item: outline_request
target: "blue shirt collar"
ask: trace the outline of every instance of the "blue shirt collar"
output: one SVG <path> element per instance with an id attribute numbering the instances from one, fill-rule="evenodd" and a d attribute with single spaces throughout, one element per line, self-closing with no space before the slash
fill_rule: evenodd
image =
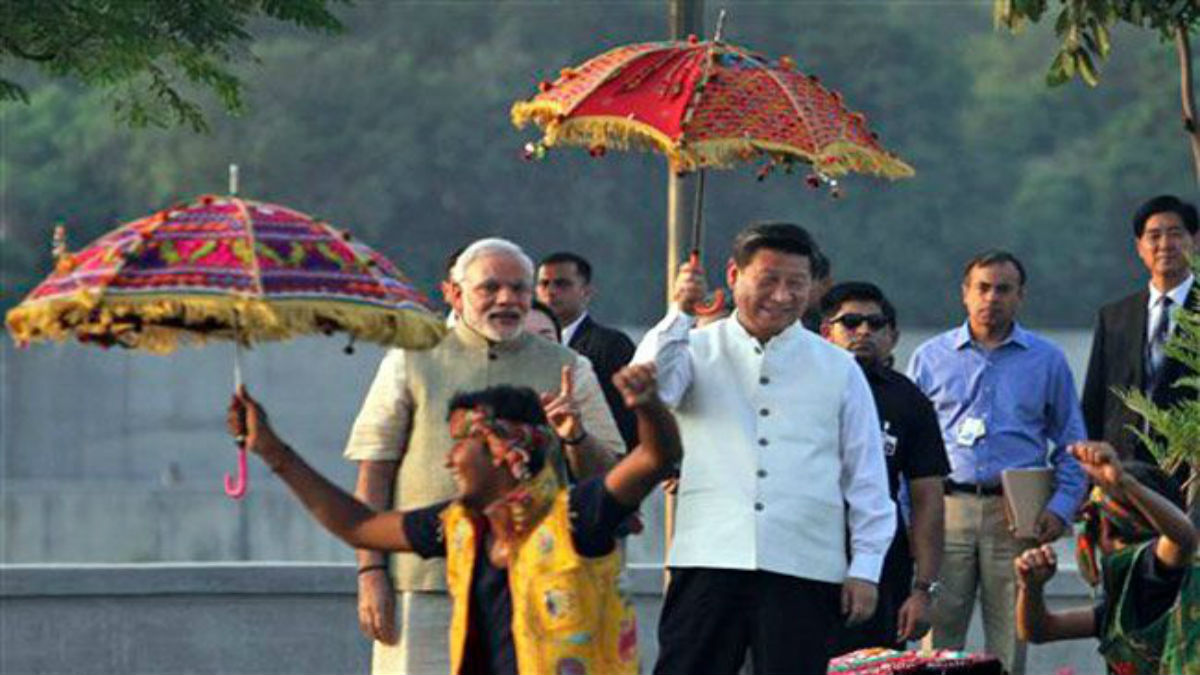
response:
<path id="1" fill-rule="evenodd" d="M 998 348 L 1001 348 L 1009 344 L 1014 344 L 1023 349 L 1028 349 L 1030 345 L 1029 334 L 1019 323 L 1014 321 L 1013 329 L 1005 340 Z M 968 321 L 964 321 L 962 325 L 953 331 L 952 338 L 955 349 L 960 350 L 973 344 Z"/>

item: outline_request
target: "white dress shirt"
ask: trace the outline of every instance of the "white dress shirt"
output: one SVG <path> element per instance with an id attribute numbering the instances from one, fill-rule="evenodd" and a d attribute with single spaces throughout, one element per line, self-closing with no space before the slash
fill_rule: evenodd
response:
<path id="1" fill-rule="evenodd" d="M 588 313 L 585 311 L 571 323 L 563 327 L 561 332 L 563 345 L 569 345 L 574 335 L 584 321 L 588 316 Z"/>
<path id="2" fill-rule="evenodd" d="M 874 401 L 867 382 L 852 355 L 805 330 L 799 321 L 763 345 L 746 331 L 735 315 L 695 331 L 693 318 L 673 309 L 643 340 L 633 361 L 657 363 L 660 396 L 676 410 L 684 446 L 676 529 L 668 561 L 669 566 L 761 570 L 832 583 L 842 583 L 847 576 L 876 582 L 895 529 L 895 507 L 889 496 L 882 442 Z M 845 531 L 849 522 L 851 561 L 846 565 Z"/>
<path id="3" fill-rule="evenodd" d="M 1153 339 L 1153 330 L 1157 326 L 1162 309 L 1160 300 L 1164 295 L 1170 297 L 1172 302 L 1168 319 L 1168 335 L 1173 334 L 1176 326 L 1176 317 L 1179 308 L 1184 306 L 1194 282 L 1194 276 L 1190 274 L 1185 280 L 1173 288 L 1164 293 L 1156 288 L 1153 283 L 1149 283 L 1148 315 L 1146 340 L 1148 345 Z"/>

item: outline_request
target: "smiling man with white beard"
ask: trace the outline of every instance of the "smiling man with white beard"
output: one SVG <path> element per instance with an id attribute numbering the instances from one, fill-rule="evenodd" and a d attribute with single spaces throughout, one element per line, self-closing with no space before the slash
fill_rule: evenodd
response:
<path id="1" fill-rule="evenodd" d="M 534 266 L 520 247 L 504 239 L 490 238 L 474 242 L 459 255 L 453 270 L 448 299 L 460 320 L 438 346 L 422 353 L 393 349 L 385 356 L 351 432 L 344 457 L 359 464 L 356 497 L 378 510 L 413 509 L 452 498 L 456 488 L 444 464 L 453 443 L 445 424 L 449 402 L 456 393 L 499 385 L 528 386 L 542 393 L 546 415 L 563 443 L 566 464 L 578 480 L 599 474 L 613 464 L 624 446 L 590 363 L 567 348 L 524 332 L 523 326 L 533 295 Z M 375 640 L 372 673 L 443 672 L 449 670 L 446 626 L 451 616 L 443 562 L 405 554 L 394 555 L 389 563 L 381 552 L 359 550 L 359 624 L 365 635 Z M 400 609 L 400 632 L 396 631 L 396 608 Z"/>

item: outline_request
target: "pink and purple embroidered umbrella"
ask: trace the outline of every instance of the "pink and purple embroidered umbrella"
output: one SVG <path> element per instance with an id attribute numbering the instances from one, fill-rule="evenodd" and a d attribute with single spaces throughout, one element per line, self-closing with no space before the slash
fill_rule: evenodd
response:
<path id="1" fill-rule="evenodd" d="M 76 253 L 67 252 L 61 228 L 55 234 L 55 270 L 6 316 L 7 329 L 19 346 L 42 340 L 64 341 L 72 336 L 81 342 L 169 353 L 180 344 L 201 344 L 212 338 L 234 340 L 239 346 L 309 334 L 348 333 L 351 338 L 411 349 L 434 347 L 445 332 L 443 321 L 426 307 L 427 300 L 388 259 L 352 238 L 349 233 L 286 207 L 232 197 L 209 195 L 118 227 Z M 239 452 L 239 480 L 225 486 L 232 497 L 245 492 L 245 451 Z"/>

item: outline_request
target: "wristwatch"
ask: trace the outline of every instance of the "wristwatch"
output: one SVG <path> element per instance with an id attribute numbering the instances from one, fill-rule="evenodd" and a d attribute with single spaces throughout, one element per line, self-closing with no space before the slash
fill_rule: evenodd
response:
<path id="1" fill-rule="evenodd" d="M 924 592 L 930 596 L 930 598 L 935 598 L 940 591 L 941 585 L 938 581 L 934 580 L 930 581 L 914 580 L 912 584 L 912 590 Z"/>

